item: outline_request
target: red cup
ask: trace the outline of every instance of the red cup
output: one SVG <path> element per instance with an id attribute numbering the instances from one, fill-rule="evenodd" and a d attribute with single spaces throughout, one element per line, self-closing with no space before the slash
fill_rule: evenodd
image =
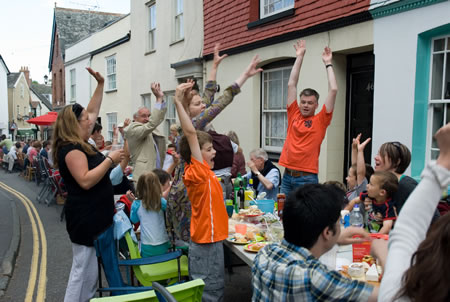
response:
<path id="1" fill-rule="evenodd" d="M 245 224 L 236 224 L 235 227 L 236 232 L 241 234 L 244 235 L 246 234 L 247 230 L 247 225 Z"/>

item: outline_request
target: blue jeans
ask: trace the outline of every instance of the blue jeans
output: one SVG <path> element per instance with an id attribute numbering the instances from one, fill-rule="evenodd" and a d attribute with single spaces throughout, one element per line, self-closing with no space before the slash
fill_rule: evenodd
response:
<path id="1" fill-rule="evenodd" d="M 292 191 L 299 187 L 300 187 L 306 184 L 314 184 L 318 183 L 318 178 L 317 174 L 313 174 L 305 176 L 301 176 L 295 177 L 290 175 L 285 172 L 283 176 L 281 189 L 281 193 L 287 194 L 286 195 L 286 196 Z"/>

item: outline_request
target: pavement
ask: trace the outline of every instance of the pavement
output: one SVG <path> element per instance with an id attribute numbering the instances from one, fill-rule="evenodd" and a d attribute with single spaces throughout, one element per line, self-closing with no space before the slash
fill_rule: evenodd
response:
<path id="1" fill-rule="evenodd" d="M 0 216 L 0 261 L 1 265 L 0 270 L 0 298 L 4 295 L 10 279 L 12 276 L 14 270 L 16 258 L 18 254 L 21 236 L 19 215 L 18 214 L 15 199 L 12 195 L 1 190 L 0 191 L 0 209 L 1 207 Z"/>

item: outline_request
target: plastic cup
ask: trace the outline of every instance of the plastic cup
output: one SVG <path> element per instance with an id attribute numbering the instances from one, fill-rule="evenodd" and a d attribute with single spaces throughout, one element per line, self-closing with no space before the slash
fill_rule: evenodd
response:
<path id="1" fill-rule="evenodd" d="M 244 235 L 246 234 L 247 230 L 247 225 L 245 224 L 236 224 L 235 227 L 236 232 L 241 234 Z"/>
<path id="2" fill-rule="evenodd" d="M 227 205 L 226 207 L 227 213 L 229 218 L 231 218 L 233 214 L 234 206 L 232 205 Z"/>
<path id="3" fill-rule="evenodd" d="M 111 151 L 119 150 L 122 149 L 122 145 L 118 144 L 113 144 L 111 147 Z"/>

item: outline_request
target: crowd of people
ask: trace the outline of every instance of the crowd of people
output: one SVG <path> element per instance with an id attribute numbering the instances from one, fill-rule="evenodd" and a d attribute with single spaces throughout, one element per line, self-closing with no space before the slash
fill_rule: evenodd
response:
<path id="1" fill-rule="evenodd" d="M 440 216 L 437 205 L 443 191 L 450 183 L 450 124 L 441 128 L 435 136 L 440 149 L 439 159 L 425 168 L 420 183 L 405 174 L 411 160 L 410 150 L 401 142 L 386 142 L 380 146 L 373 169 L 364 159 L 364 150 L 370 140 L 359 135 L 353 139 L 351 161 L 345 185 L 335 180 L 320 185 L 318 178 L 320 148 L 332 119 L 338 88 L 333 66 L 333 56 L 330 48 L 325 47 L 321 56 L 328 81 L 328 93 L 319 112 L 319 92 L 309 87 L 298 93 L 297 89 L 302 63 L 306 53 L 306 42 L 302 40 L 294 44 L 296 58 L 288 81 L 287 94 L 288 127 L 278 166 L 272 162 L 264 149 L 257 148 L 249 152 L 247 163 L 237 134 L 232 130 L 223 135 L 215 131 L 212 122 L 234 99 L 248 79 L 260 73 L 258 56 L 253 57 L 248 66 L 218 97 L 219 89 L 216 79 L 219 66 L 227 56 L 219 54 L 220 44 L 215 46 L 212 66 L 202 95 L 196 82 L 190 79 L 176 87 L 174 102 L 180 123 L 170 126 L 169 146 L 157 127 L 164 121 L 167 107 L 163 91 L 158 82 L 150 84 L 157 101 L 152 111 L 145 107 L 137 108 L 136 113 L 115 128 L 113 141 L 105 142 L 97 119 L 102 101 L 104 79 L 100 73 L 87 69 L 98 83 L 87 108 L 75 103 L 67 106 L 59 112 L 51 142 L 29 141 L 15 144 L 4 136 L 0 144 L 5 153 L 3 160 L 11 171 L 18 153 L 27 153 L 28 164 L 39 154 L 48 158 L 60 173 L 68 193 L 65 208 L 66 226 L 73 248 L 73 259 L 65 301 L 87 301 L 95 294 L 98 271 L 97 260 L 93 243 L 96 237 L 112 224 L 115 210 L 113 194 L 126 194 L 129 202 L 128 213 L 132 222 L 141 224 L 141 255 L 146 256 L 165 254 L 172 246 L 185 247 L 188 251 L 190 279 L 202 278 L 205 283 L 202 301 L 222 301 L 224 296 L 224 260 L 223 242 L 228 236 L 228 215 L 223 201 L 233 196 L 233 180 L 239 175 L 252 182 L 257 194 L 265 191 L 267 199 L 276 199 L 279 192 L 287 195 L 283 216 L 284 238 L 281 242 L 268 245 L 257 254 L 252 269 L 253 301 L 422 301 L 428 298 L 434 301 L 449 301 L 450 291 L 447 282 L 450 263 L 447 256 L 450 251 L 450 215 Z M 383 240 L 373 240 L 372 253 L 380 262 L 384 272 L 380 288 L 358 280 L 350 280 L 322 264 L 318 259 L 336 244 L 350 244 L 369 239 L 369 232 L 390 234 L 389 245 Z M 340 214 L 342 209 L 351 210 L 359 206 L 364 216 L 363 228 L 349 227 L 341 231 Z M 132 170 L 132 182 L 125 176 Z"/>

